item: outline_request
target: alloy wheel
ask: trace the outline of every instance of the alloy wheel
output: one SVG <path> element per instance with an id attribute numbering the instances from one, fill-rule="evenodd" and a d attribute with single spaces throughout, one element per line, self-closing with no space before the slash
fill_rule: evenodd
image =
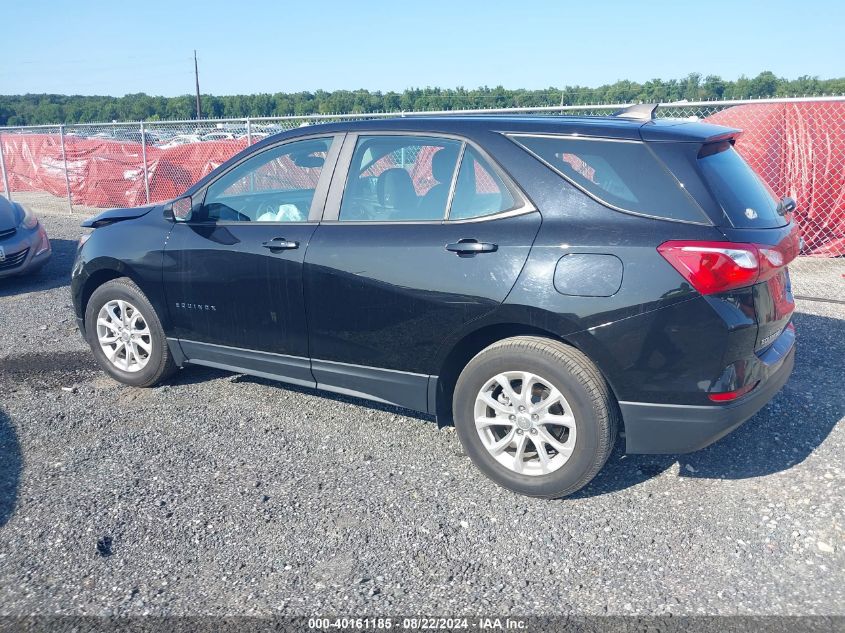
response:
<path id="1" fill-rule="evenodd" d="M 556 471 L 568 461 L 574 449 L 576 440 L 576 421 L 572 410 L 562 393 L 547 380 L 530 372 L 512 371 L 498 374 L 486 382 L 477 395 L 474 410 L 476 429 L 487 451 L 501 464 L 510 470 L 520 474 L 536 476 L 545 475 Z"/>
<path id="2" fill-rule="evenodd" d="M 108 361 L 122 371 L 131 372 L 141 371 L 148 364 L 153 348 L 151 332 L 148 323 L 140 311 L 132 304 L 124 300 L 109 300 L 98 312 L 96 331 L 99 344 Z"/>

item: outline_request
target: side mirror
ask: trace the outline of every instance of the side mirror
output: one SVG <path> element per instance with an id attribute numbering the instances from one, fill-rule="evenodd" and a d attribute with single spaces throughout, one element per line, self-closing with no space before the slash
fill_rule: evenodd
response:
<path id="1" fill-rule="evenodd" d="M 190 219 L 193 206 L 193 202 L 191 196 L 186 196 L 175 200 L 172 204 L 172 209 L 173 219 L 178 222 L 184 222 Z"/>
<path id="2" fill-rule="evenodd" d="M 778 207 L 778 214 L 783 215 L 795 211 L 797 205 L 794 199 L 790 197 L 785 197 L 780 200 Z"/>

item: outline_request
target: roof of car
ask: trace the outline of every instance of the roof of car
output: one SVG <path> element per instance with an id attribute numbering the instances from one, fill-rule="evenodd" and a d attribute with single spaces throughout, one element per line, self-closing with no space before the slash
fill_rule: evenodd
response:
<path id="1" fill-rule="evenodd" d="M 699 142 L 738 135 L 739 130 L 688 119 L 657 119 L 646 121 L 630 118 L 607 116 L 534 116 L 492 115 L 442 115 L 438 116 L 411 115 L 403 116 L 315 124 L 296 128 L 297 135 L 330 132 L 398 131 L 467 134 L 483 132 L 580 135 L 589 137 L 657 141 L 682 141 Z"/>

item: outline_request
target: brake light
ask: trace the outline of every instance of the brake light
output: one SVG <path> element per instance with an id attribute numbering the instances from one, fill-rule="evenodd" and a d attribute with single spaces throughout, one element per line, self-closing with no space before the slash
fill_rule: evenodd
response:
<path id="1" fill-rule="evenodd" d="M 798 232 L 794 229 L 786 239 L 776 246 L 716 241 L 688 241 L 678 240 L 665 242 L 656 249 L 700 294 L 707 295 L 749 286 L 772 277 L 797 256 Z"/>

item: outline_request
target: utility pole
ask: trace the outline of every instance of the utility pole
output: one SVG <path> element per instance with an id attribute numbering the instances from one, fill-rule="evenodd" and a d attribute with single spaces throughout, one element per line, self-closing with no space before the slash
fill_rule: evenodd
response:
<path id="1" fill-rule="evenodd" d="M 198 73 L 198 68 L 196 50 L 194 50 L 195 79 L 196 91 L 196 119 L 201 119 L 201 102 L 199 82 Z"/>

